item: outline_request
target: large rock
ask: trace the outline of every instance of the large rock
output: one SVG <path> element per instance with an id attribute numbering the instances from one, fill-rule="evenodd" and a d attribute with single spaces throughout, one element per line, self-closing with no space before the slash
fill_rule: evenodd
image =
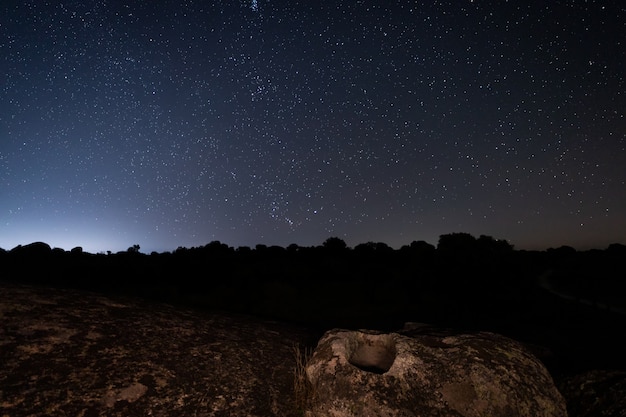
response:
<path id="1" fill-rule="evenodd" d="M 321 338 L 305 370 L 311 387 L 307 415 L 340 417 L 347 416 L 371 417 L 376 416 L 430 416 L 555 417 L 567 416 L 566 406 L 549 373 L 540 361 L 516 341 L 491 333 L 447 335 L 442 334 L 409 336 L 396 333 L 385 334 L 367 331 L 352 331 L 337 329 L 328 332 Z"/>
<path id="2" fill-rule="evenodd" d="M 294 391 L 295 347 L 305 345 L 319 337 L 301 328 L 241 315 L 195 311 L 130 298 L 110 297 L 80 291 L 4 284 L 0 284 L 0 416 L 22 417 L 31 416 L 176 416 L 282 417 L 297 414 L 298 402 Z"/>

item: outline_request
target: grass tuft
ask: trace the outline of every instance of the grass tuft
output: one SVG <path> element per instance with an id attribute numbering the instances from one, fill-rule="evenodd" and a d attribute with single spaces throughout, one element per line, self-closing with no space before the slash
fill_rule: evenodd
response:
<path id="1" fill-rule="evenodd" d="M 312 395 L 312 387 L 307 378 L 306 369 L 307 364 L 313 353 L 313 349 L 309 347 L 302 347 L 298 345 L 293 345 L 293 352 L 295 360 L 294 376 L 294 399 L 295 415 L 304 416 L 310 396 Z"/>

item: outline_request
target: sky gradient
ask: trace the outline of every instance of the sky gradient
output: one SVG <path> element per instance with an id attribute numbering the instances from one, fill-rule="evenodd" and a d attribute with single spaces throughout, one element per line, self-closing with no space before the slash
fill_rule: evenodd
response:
<path id="1" fill-rule="evenodd" d="M 96 0 L 56 2 L 8 0 L 0 9 L 0 249 L 40 240 L 67 250 L 80 245 L 88 252 L 117 251 L 139 243 L 142 253 L 197 246 L 218 240 L 231 246 L 278 245 L 318 245 L 331 236 L 341 237 L 350 246 L 370 241 L 383 242 L 395 248 L 419 239 L 435 244 L 441 234 L 460 232 L 506 239 L 518 249 L 540 249 L 568 245 L 583 250 L 626 241 L 626 6 L 619 1 L 554 1 L 546 2 L 494 1 L 130 1 Z"/>

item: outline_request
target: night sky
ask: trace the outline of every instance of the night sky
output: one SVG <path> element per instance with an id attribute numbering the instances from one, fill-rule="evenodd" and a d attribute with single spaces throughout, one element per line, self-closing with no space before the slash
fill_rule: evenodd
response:
<path id="1" fill-rule="evenodd" d="M 125 250 L 136 243 L 144 253 L 204 245 L 216 239 L 231 246 L 280 245 L 316 246 L 332 235 L 352 246 L 373 240 L 396 248 L 419 239 L 436 245 L 440 234 L 463 232 L 506 239 L 518 249 L 540 249 L 569 245 L 581 250 L 626 242 L 626 4 L 622 1 L 282 1 L 265 0 L 181 1 L 80 0 L 64 1 L 3 1 L 0 10 L 0 245 L 5 249 L 39 240 L 68 250 L 77 245 L 90 252 Z"/>

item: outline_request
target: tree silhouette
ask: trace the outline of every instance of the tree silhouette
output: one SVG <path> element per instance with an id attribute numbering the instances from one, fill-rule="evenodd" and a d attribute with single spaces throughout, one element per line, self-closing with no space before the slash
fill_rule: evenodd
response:
<path id="1" fill-rule="evenodd" d="M 138 244 L 134 244 L 133 246 L 128 248 L 127 251 L 129 253 L 139 253 L 140 247 L 140 245 Z"/>
<path id="2" fill-rule="evenodd" d="M 437 250 L 443 253 L 449 253 L 453 254 L 466 253 L 473 251 L 476 246 L 476 238 L 468 233 L 452 233 L 450 234 L 445 234 L 440 236 L 437 247 Z"/>
<path id="3" fill-rule="evenodd" d="M 330 237 L 323 242 L 323 247 L 328 250 L 331 251 L 336 252 L 340 252 L 346 249 L 347 248 L 347 244 L 341 239 L 337 237 Z"/>

